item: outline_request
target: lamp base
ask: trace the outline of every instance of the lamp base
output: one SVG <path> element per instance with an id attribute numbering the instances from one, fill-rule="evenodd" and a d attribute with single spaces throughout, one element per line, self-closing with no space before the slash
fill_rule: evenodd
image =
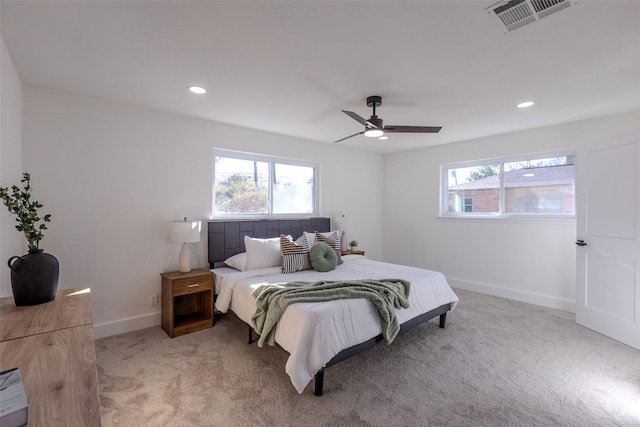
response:
<path id="1" fill-rule="evenodd" d="M 191 270 L 190 255 L 189 251 L 187 247 L 187 243 L 183 243 L 179 254 L 179 272 L 190 272 Z"/>

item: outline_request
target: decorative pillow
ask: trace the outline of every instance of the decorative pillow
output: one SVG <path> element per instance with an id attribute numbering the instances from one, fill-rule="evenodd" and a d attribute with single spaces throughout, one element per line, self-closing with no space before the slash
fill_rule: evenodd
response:
<path id="1" fill-rule="evenodd" d="M 230 257 L 223 262 L 230 267 L 242 271 L 247 271 L 247 256 L 246 252 L 243 252 Z"/>
<path id="2" fill-rule="evenodd" d="M 244 241 L 247 257 L 247 270 L 251 270 L 270 267 L 278 266 L 281 264 L 280 243 L 280 238 L 262 239 L 254 238 L 244 235 Z"/>
<path id="3" fill-rule="evenodd" d="M 324 242 L 318 242 L 313 245 L 309 253 L 309 256 L 311 264 L 316 271 L 323 272 L 327 272 L 335 269 L 338 263 L 338 259 L 334 249 L 328 244 Z"/>
<path id="4" fill-rule="evenodd" d="M 322 242 L 326 243 L 331 246 L 334 250 L 336 254 L 337 258 L 337 263 L 342 265 L 341 253 L 340 240 L 341 234 L 338 230 L 327 233 L 323 233 L 317 232 L 315 234 L 315 242 Z"/>
<path id="5" fill-rule="evenodd" d="M 303 233 L 306 237 L 310 245 L 310 247 L 317 242 L 316 237 L 316 233 L 318 233 L 326 237 L 332 236 L 334 233 L 338 233 L 339 236 L 341 236 L 340 239 L 341 241 L 341 238 L 344 234 L 345 233 L 338 230 L 333 230 L 335 231 L 325 232 L 318 232 L 316 231 L 312 233 L 308 232 Z M 341 247 L 343 246 L 341 242 Z"/>
<path id="6" fill-rule="evenodd" d="M 282 256 L 282 273 L 289 273 L 308 269 L 312 268 L 309 259 L 309 245 L 304 234 L 294 242 L 290 236 L 280 235 L 280 245 Z"/>
<path id="7" fill-rule="evenodd" d="M 338 233 L 339 236 L 342 236 L 344 233 L 340 231 L 336 230 L 335 231 L 325 232 L 303 232 L 303 234 L 306 238 L 309 245 L 309 248 L 313 246 L 317 241 L 316 237 L 316 233 L 320 233 L 322 235 L 326 237 L 332 236 L 334 232 L 335 233 Z"/>

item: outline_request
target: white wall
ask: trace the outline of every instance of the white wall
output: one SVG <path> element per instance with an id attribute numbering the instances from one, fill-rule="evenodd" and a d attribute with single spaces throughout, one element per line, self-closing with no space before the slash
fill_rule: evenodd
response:
<path id="1" fill-rule="evenodd" d="M 389 155 L 385 156 L 384 250 L 384 260 L 437 270 L 439 265 L 452 286 L 571 311 L 575 311 L 575 252 L 576 226 L 573 220 L 554 221 L 510 220 L 439 220 L 439 168 L 441 164 L 537 152 L 577 148 L 580 144 L 640 128 L 640 112 L 633 113 L 490 137 Z"/>
<path id="2" fill-rule="evenodd" d="M 44 213 L 53 213 L 53 220 L 41 246 L 59 258 L 61 267 L 60 288 L 91 286 L 96 338 L 159 324 L 159 306 L 149 307 L 149 296 L 160 292 L 159 272 L 177 270 L 179 245 L 168 243 L 168 222 L 186 216 L 205 220 L 211 216 L 211 149 L 226 148 L 320 162 L 321 215 L 333 217 L 334 227 L 348 230 L 348 239 L 357 239 L 370 258 L 435 269 L 439 264 L 453 286 L 573 311 L 575 296 L 575 223 L 571 221 L 458 221 L 438 219 L 439 164 L 468 160 L 579 147 L 581 143 L 640 128 L 640 112 L 381 156 L 340 147 L 224 125 L 33 85 L 21 86 L 24 93 L 24 133 L 20 139 L 20 126 L 5 127 L 5 104 L 9 102 L 16 123 L 20 122 L 20 84 L 13 66 L 12 95 L 6 95 L 3 86 L 2 165 L 3 184 L 8 161 L 18 182 L 22 164 L 32 174 L 35 197 L 45 205 Z M 199 245 L 190 245 L 194 267 L 206 267 L 206 239 Z M 2 222 L 3 260 L 15 253 L 4 249 L 7 230 L 17 239 L 23 237 Z M 7 295 L 7 280 L 3 279 L 3 293 Z M 22 137 L 23 159 L 18 153 Z"/>
<path id="3" fill-rule="evenodd" d="M 6 46 L 2 39 L 0 57 L 0 187 L 9 187 L 20 184 L 22 173 L 22 84 L 12 59 Z M 5 262 L 12 256 L 25 254 L 27 249 L 26 240 L 21 233 L 15 230 L 15 219 L 2 204 L 0 208 L 0 296 L 11 296 L 10 271 Z"/>
<path id="4" fill-rule="evenodd" d="M 34 85 L 24 84 L 24 168 L 31 173 L 35 196 L 45 207 L 42 213 L 52 213 L 52 221 L 40 247 L 59 258 L 61 271 L 59 288 L 91 287 L 95 333 L 99 337 L 160 324 L 159 306 L 150 307 L 150 295 L 160 293 L 160 272 L 177 270 L 180 245 L 168 242 L 169 221 L 184 218 L 207 220 L 212 213 L 212 148 L 224 148 L 318 162 L 320 166 L 320 215 L 332 217 L 334 227 L 346 229 L 348 237 L 357 239 L 370 258 L 382 259 L 382 156 L 353 150 L 331 144 L 319 143 L 200 120 Z M 190 245 L 193 267 L 207 267 L 205 234 L 200 245 Z"/>

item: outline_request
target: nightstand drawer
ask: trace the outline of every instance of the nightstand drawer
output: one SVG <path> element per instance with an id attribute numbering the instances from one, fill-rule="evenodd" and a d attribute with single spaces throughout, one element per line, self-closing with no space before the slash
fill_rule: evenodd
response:
<path id="1" fill-rule="evenodd" d="M 172 283 L 172 295 L 175 296 L 182 295 L 199 292 L 206 290 L 212 290 L 212 281 L 210 275 L 206 275 L 208 276 L 203 276 L 190 278 L 178 279 L 174 279 Z"/>

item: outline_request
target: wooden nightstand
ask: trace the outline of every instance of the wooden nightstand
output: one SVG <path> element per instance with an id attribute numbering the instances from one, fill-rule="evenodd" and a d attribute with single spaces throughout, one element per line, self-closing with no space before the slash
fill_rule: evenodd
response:
<path id="1" fill-rule="evenodd" d="M 344 249 L 342 250 L 341 251 L 341 255 L 360 255 L 364 256 L 365 255 L 365 251 L 353 250 L 348 249 Z"/>
<path id="2" fill-rule="evenodd" d="M 162 273 L 161 302 L 161 327 L 171 338 L 208 328 L 213 326 L 213 274 L 207 269 L 195 269 L 187 273 L 174 272 Z"/>

